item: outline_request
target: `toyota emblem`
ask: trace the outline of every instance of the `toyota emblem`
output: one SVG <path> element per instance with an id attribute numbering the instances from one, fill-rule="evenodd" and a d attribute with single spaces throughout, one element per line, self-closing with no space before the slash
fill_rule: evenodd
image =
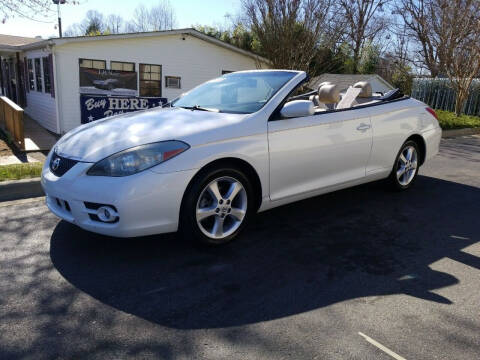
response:
<path id="1" fill-rule="evenodd" d="M 58 169 L 59 168 L 61 159 L 57 157 L 52 163 L 52 170 L 54 170 L 54 171 Z"/>

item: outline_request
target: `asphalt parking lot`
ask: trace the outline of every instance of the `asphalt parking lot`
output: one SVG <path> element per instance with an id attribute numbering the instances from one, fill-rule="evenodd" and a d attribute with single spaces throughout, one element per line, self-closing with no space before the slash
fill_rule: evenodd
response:
<path id="1" fill-rule="evenodd" d="M 480 136 L 443 140 L 440 155 L 423 167 L 414 188 L 404 193 L 389 192 L 378 182 L 318 197 L 262 213 L 238 241 L 220 249 L 199 249 L 170 235 L 133 239 L 115 239 L 89 233 L 56 218 L 48 212 L 41 200 L 0 205 L 0 359 L 124 359 L 128 358 L 183 359 L 479 359 L 480 348 Z"/>

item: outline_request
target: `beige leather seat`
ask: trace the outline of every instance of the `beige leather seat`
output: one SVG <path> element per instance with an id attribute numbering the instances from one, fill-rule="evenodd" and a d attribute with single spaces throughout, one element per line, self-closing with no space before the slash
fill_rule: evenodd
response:
<path id="1" fill-rule="evenodd" d="M 370 83 L 366 81 L 361 81 L 356 83 L 352 86 L 355 88 L 360 88 L 361 90 L 360 94 L 357 96 L 356 101 L 359 105 L 367 103 L 372 101 L 373 100 L 372 95 L 372 88 Z"/>
<path id="2" fill-rule="evenodd" d="M 332 85 L 333 83 L 329 81 L 325 81 L 327 82 L 323 82 L 318 85 L 318 89 L 319 89 L 324 85 Z"/>
<path id="3" fill-rule="evenodd" d="M 327 108 L 324 103 L 319 100 L 319 95 L 311 95 L 308 99 L 314 103 L 314 107 L 320 109 L 325 109 Z M 325 85 L 332 85 L 333 83 L 326 81 L 328 82 L 323 82 L 319 84 L 318 89 L 319 91 L 321 87 Z"/>
<path id="4" fill-rule="evenodd" d="M 325 106 L 329 109 L 334 109 L 336 104 L 340 101 L 340 93 L 339 88 L 337 85 L 333 84 L 329 83 L 331 84 L 325 84 L 319 87 L 318 92 L 318 101 L 319 101 L 325 104 Z"/>
<path id="5" fill-rule="evenodd" d="M 372 88 L 370 83 L 366 81 L 361 81 L 356 83 L 352 86 L 355 88 L 359 88 L 362 89 L 362 90 L 358 96 L 360 98 L 371 98 L 372 96 Z"/>

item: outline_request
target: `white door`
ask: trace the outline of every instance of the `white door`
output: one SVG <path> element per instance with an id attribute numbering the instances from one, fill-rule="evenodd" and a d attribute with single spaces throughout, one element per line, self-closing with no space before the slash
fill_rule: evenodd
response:
<path id="1" fill-rule="evenodd" d="M 277 200 L 365 177 L 367 164 L 370 154 L 372 142 L 372 132 L 368 109 L 355 109 L 321 114 L 305 117 L 268 121 L 268 132 L 270 163 L 270 200 Z"/>

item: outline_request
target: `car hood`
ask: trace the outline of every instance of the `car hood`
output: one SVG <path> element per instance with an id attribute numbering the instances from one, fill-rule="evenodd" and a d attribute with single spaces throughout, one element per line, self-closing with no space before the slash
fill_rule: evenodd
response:
<path id="1" fill-rule="evenodd" d="M 225 132 L 225 128 L 239 127 L 240 122 L 248 115 L 242 114 L 230 114 L 201 111 L 197 110 L 193 111 L 180 108 L 160 108 L 124 114 L 96 121 L 77 127 L 63 136 L 56 145 L 56 150 L 59 155 L 85 162 L 96 162 L 117 152 L 139 145 L 168 140 L 182 140 L 191 146 L 227 138 L 227 134 L 236 134 L 235 129 Z"/>

